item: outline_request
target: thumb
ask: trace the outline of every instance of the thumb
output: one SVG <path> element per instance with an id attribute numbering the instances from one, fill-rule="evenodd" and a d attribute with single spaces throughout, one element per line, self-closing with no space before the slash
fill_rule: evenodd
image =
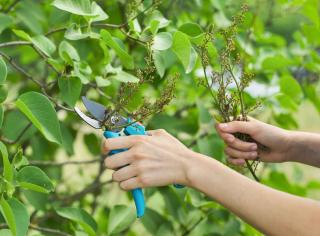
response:
<path id="1" fill-rule="evenodd" d="M 233 122 L 226 123 L 222 123 L 218 124 L 218 128 L 221 132 L 234 133 L 238 133 L 236 132 L 252 135 L 255 133 L 256 129 L 256 128 L 253 121 L 231 121 Z"/>

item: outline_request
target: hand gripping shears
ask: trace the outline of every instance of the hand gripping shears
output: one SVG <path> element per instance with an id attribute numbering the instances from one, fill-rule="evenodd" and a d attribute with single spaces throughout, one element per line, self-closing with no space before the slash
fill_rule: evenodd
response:
<path id="1" fill-rule="evenodd" d="M 96 129 L 104 129 L 104 124 L 108 118 L 112 125 L 114 125 L 115 129 L 111 130 L 104 130 L 103 135 L 107 138 L 114 138 L 122 136 L 137 135 L 146 135 L 145 127 L 141 124 L 132 122 L 130 118 L 126 118 L 118 114 L 114 114 L 106 109 L 103 105 L 90 100 L 83 96 L 82 101 L 84 105 L 88 111 L 94 118 L 94 119 L 88 116 L 82 112 L 79 108 L 75 107 L 74 110 L 87 124 Z M 141 188 L 137 188 L 131 191 L 135 204 L 137 217 L 139 218 L 143 216 L 145 211 L 145 202 L 143 193 Z M 109 154 L 110 156 L 114 154 L 122 152 L 128 149 L 119 149 L 117 150 L 112 150 Z M 175 184 L 175 188 L 180 188 L 184 187 L 183 185 Z M 116 128 L 121 126 L 123 128 Z"/>

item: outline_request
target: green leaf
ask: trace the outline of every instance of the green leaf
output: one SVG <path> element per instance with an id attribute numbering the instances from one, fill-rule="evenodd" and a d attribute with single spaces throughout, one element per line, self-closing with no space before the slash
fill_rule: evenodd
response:
<path id="1" fill-rule="evenodd" d="M 86 38 L 90 36 L 90 33 L 82 33 L 81 28 L 76 24 L 71 24 L 67 29 L 64 36 L 66 39 L 73 40 L 78 40 Z"/>
<path id="2" fill-rule="evenodd" d="M 201 28 L 198 24 L 189 22 L 190 23 L 186 23 L 179 27 L 179 31 L 180 31 L 192 37 L 194 37 L 198 36 L 203 33 L 203 32 Z"/>
<path id="3" fill-rule="evenodd" d="M 20 186 L 26 189 L 44 193 L 48 193 L 54 190 L 54 186 L 52 182 L 46 174 L 40 168 L 33 166 L 26 166 L 19 170 L 17 176 L 17 180 Z"/>
<path id="4" fill-rule="evenodd" d="M 73 61 L 80 61 L 80 57 L 76 49 L 69 43 L 65 41 L 62 41 L 59 46 L 59 54 L 62 59 L 66 62 L 70 64 L 72 64 Z"/>
<path id="5" fill-rule="evenodd" d="M 11 26 L 14 22 L 12 17 L 8 15 L 1 13 L 0 14 L 0 23 L 1 21 L 0 28 L 0 34 L 7 28 Z"/>
<path id="6" fill-rule="evenodd" d="M 87 62 L 84 61 L 78 62 L 75 61 L 74 64 L 74 70 L 70 76 L 77 77 L 81 80 L 82 84 L 88 84 L 90 82 L 92 71 L 91 67 L 89 66 Z"/>
<path id="7" fill-rule="evenodd" d="M 89 234 L 91 236 L 95 236 L 96 234 L 97 229 L 97 225 L 95 221 L 92 217 L 92 216 L 82 209 L 78 208 L 70 207 L 66 207 L 68 208 L 61 208 L 56 210 L 57 214 L 63 217 L 76 222 L 77 223 L 83 228 L 85 232 Z"/>
<path id="8" fill-rule="evenodd" d="M 49 197 L 50 195 L 43 193 L 27 190 L 22 190 L 23 195 L 24 195 L 27 200 L 34 208 L 38 210 L 44 211 L 46 210 L 46 206 L 49 201 Z"/>
<path id="9" fill-rule="evenodd" d="M 12 236 L 12 234 L 10 230 L 8 229 L 1 229 L 0 232 L 0 236 Z"/>
<path id="10" fill-rule="evenodd" d="M 13 29 L 13 32 L 19 37 L 27 41 L 31 41 L 31 39 L 30 35 L 25 32 L 21 30 L 19 30 Z"/>
<path id="11" fill-rule="evenodd" d="M 132 208 L 129 207 L 124 205 L 115 205 L 111 210 L 110 212 L 108 226 L 108 235 L 115 234 L 117 234 L 121 232 L 130 226 L 135 220 L 135 214 Z"/>
<path id="12" fill-rule="evenodd" d="M 98 87 L 106 87 L 110 85 L 111 85 L 111 81 L 108 79 L 106 79 L 101 76 L 96 76 L 95 79 Z"/>
<path id="13" fill-rule="evenodd" d="M 6 223 L 8 224 L 9 228 L 14 236 L 18 235 L 17 234 L 17 228 L 15 220 L 14 214 L 10 206 L 6 200 L 2 197 L 0 201 L 0 209 L 1 213 L 5 219 Z"/>
<path id="14" fill-rule="evenodd" d="M 160 23 L 158 20 L 154 20 L 152 21 L 151 22 L 149 28 L 149 29 L 154 36 L 157 32 L 158 32 Z"/>
<path id="15" fill-rule="evenodd" d="M 108 19 L 108 16 L 103 10 L 96 2 L 92 2 L 92 4 L 91 5 L 89 0 L 76 0 L 78 1 L 70 0 L 55 0 L 52 4 L 59 9 L 65 11 L 78 15 L 86 16 L 90 18 L 92 22 L 98 21 L 102 21 Z"/>
<path id="16" fill-rule="evenodd" d="M 189 39 L 187 35 L 179 31 L 177 31 L 174 35 L 173 40 L 173 44 L 172 48 L 176 55 L 183 65 L 185 69 L 186 74 L 187 73 L 191 72 L 195 64 L 197 58 L 197 54 L 195 50 L 193 48 Z"/>
<path id="17" fill-rule="evenodd" d="M 9 199 L 8 201 L 3 198 L 0 201 L 0 210 L 6 221 L 10 229 L 13 236 L 25 236 L 27 233 L 30 222 L 30 218 L 27 210 L 25 206 L 20 202 L 14 198 Z"/>
<path id="18" fill-rule="evenodd" d="M 302 90 L 299 83 L 290 75 L 283 75 L 280 80 L 280 91 L 292 98 L 295 102 L 299 104 L 300 103 L 303 96 Z"/>
<path id="19" fill-rule="evenodd" d="M 43 35 L 39 35 L 31 38 L 31 42 L 42 52 L 47 56 L 50 57 L 55 52 L 56 48 L 55 44 L 49 39 Z"/>
<path id="20" fill-rule="evenodd" d="M 58 84 L 60 91 L 62 100 L 67 103 L 70 107 L 74 107 L 74 106 L 80 95 L 81 94 L 82 84 L 80 79 L 76 77 L 59 77 L 58 80 Z"/>
<path id="21" fill-rule="evenodd" d="M 6 100 L 8 93 L 8 91 L 5 86 L 1 86 L 0 84 L 0 103 L 2 103 Z"/>
<path id="22" fill-rule="evenodd" d="M 2 105 L 0 105 L 0 129 L 2 127 L 4 115 L 4 109 Z"/>
<path id="23" fill-rule="evenodd" d="M 70 154 L 70 156 L 74 154 L 74 136 L 71 132 L 69 128 L 63 123 L 62 122 L 60 123 L 62 138 L 62 145 L 66 151 L 69 156 Z"/>
<path id="24" fill-rule="evenodd" d="M 164 216 L 160 214 L 156 211 L 150 208 L 146 208 L 145 214 L 141 221 L 143 225 L 148 231 L 151 235 L 160 235 L 159 232 L 161 227 L 163 226 L 172 232 L 173 229 L 171 224 L 170 223 Z"/>
<path id="25" fill-rule="evenodd" d="M 19 96 L 18 100 L 16 101 L 16 105 L 29 119 L 38 130 L 45 136 L 47 140 L 61 144 L 61 137 L 60 128 L 58 120 L 57 115 L 52 104 L 51 103 L 48 98 L 41 94 L 36 92 L 28 92 Z"/>
<path id="26" fill-rule="evenodd" d="M 17 140 L 19 136 L 28 125 L 30 125 L 30 121 L 28 119 L 23 113 L 16 109 L 17 110 L 7 111 L 6 114 L 3 125 L 2 130 L 3 135 L 10 140 Z M 34 126 L 31 126 L 19 139 L 19 143 L 23 142 L 27 139 L 31 137 L 37 130 Z"/>
<path id="27" fill-rule="evenodd" d="M 69 12 L 73 14 L 86 16 L 90 16 L 94 15 L 92 13 L 91 5 L 89 0 L 76 0 L 78 1 L 72 0 L 57 0 L 53 1 L 52 5 L 60 9 L 61 10 Z"/>
<path id="28" fill-rule="evenodd" d="M 109 32 L 105 30 L 101 30 L 101 32 L 100 33 L 103 40 L 110 48 L 114 49 L 124 67 L 128 69 L 132 69 L 134 68 L 134 64 L 133 57 L 131 56 L 122 48 L 121 47 L 115 39 L 114 41 L 114 39 Z"/>
<path id="29" fill-rule="evenodd" d="M 92 2 L 91 8 L 92 14 L 95 16 L 92 18 L 92 22 L 101 21 L 108 19 L 108 16 L 103 10 L 96 2 Z"/>
<path id="30" fill-rule="evenodd" d="M 149 25 L 150 27 L 155 24 L 157 24 L 157 28 L 159 29 L 164 28 L 170 24 L 170 21 L 164 17 L 162 13 L 160 11 L 156 10 L 154 10 L 151 14 L 146 17 L 145 21 L 145 25 Z M 154 23 L 156 21 L 159 23 Z"/>
<path id="31" fill-rule="evenodd" d="M 154 38 L 152 46 L 153 51 L 154 50 L 165 50 L 171 47 L 172 45 L 172 37 L 170 33 L 166 32 L 162 32 L 158 34 L 157 34 Z"/>
<path id="32" fill-rule="evenodd" d="M 7 74 L 7 68 L 6 64 L 1 56 L 0 57 L 0 85 L 4 84 L 6 80 Z"/>
<path id="33" fill-rule="evenodd" d="M 14 156 L 14 157 L 12 161 L 12 163 L 15 168 L 20 168 L 16 166 L 19 166 L 22 161 L 23 157 L 23 151 L 21 147 L 19 147 L 19 148 L 15 155 Z"/>
<path id="34" fill-rule="evenodd" d="M 95 156 L 100 154 L 100 138 L 98 138 L 95 134 L 92 133 L 84 135 L 84 142 L 87 148 L 91 154 Z"/>
<path id="35" fill-rule="evenodd" d="M 3 168 L 3 175 L 5 179 L 9 182 L 11 182 L 13 179 L 13 169 L 9 160 L 8 155 L 7 149 L 5 145 L 0 141 L 0 151 L 2 156 Z"/>
<path id="36" fill-rule="evenodd" d="M 214 157 L 215 159 L 222 160 L 223 156 L 224 144 L 222 140 L 215 134 L 212 134 L 206 137 L 197 140 L 197 146 L 199 149 L 200 153 L 204 154 L 208 156 Z"/>
<path id="37" fill-rule="evenodd" d="M 155 50 L 153 53 L 153 55 L 155 66 L 157 70 L 157 71 L 161 78 L 163 77 L 166 69 L 166 54 L 164 52 Z"/>
<path id="38" fill-rule="evenodd" d="M 124 71 L 120 71 L 114 75 L 110 76 L 110 79 L 115 79 L 121 82 L 128 83 L 128 82 L 132 83 L 136 83 L 139 82 L 139 79 L 133 75 L 130 74 Z"/>
<path id="39" fill-rule="evenodd" d="M 276 56 L 271 56 L 264 59 L 263 64 L 262 62 L 263 69 L 270 70 L 280 70 L 286 68 L 292 63 L 290 59 L 283 57 L 285 56 L 279 55 L 274 55 Z"/>
<path id="40" fill-rule="evenodd" d="M 39 34 L 43 34 L 43 25 L 46 23 L 47 19 L 47 14 L 43 10 L 42 6 L 39 2 L 32 0 L 22 0 L 24 1 L 20 1 L 16 8 L 14 12 L 15 12 L 16 17 L 21 24 L 25 26 L 29 29 L 35 34 L 37 35 Z"/>

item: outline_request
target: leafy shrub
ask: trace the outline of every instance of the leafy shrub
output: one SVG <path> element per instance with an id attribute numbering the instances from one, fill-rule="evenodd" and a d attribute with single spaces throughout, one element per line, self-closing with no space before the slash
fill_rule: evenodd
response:
<path id="1" fill-rule="evenodd" d="M 211 91 L 215 96 L 217 91 L 215 87 L 208 93 L 207 88 L 200 86 L 208 71 L 216 71 L 220 64 L 219 58 L 223 44 L 219 37 L 214 43 L 210 37 L 206 44 L 207 64 L 203 63 L 204 58 L 199 49 L 208 35 L 209 26 L 213 25 L 216 30 L 222 32 L 232 24 L 232 17 L 241 12 L 242 1 L 181 1 L 134 0 L 124 1 L 56 0 L 52 1 L 18 0 L 2 0 L 0 5 L 0 110 L 2 171 L 0 186 L 1 235 L 40 235 L 145 235 L 261 235 L 259 233 L 210 199 L 191 189 L 176 190 L 170 187 L 145 189 L 148 208 L 144 218 L 136 221 L 130 197 L 110 182 L 110 172 L 105 170 L 99 148 L 101 133 L 88 128 L 74 113 L 73 108 L 81 95 L 85 95 L 117 111 L 142 119 L 148 129 L 165 128 L 195 150 L 211 156 L 224 162 L 223 144 L 213 129 L 216 106 L 212 102 Z M 320 35 L 318 5 L 317 0 L 293 1 L 266 1 L 248 1 L 248 11 L 243 14 L 243 22 L 234 33 L 232 54 L 240 56 L 244 66 L 243 70 L 255 74 L 253 85 L 242 91 L 243 101 L 251 108 L 258 100 L 262 101 L 262 107 L 249 114 L 255 116 L 264 111 L 268 111 L 265 116 L 269 121 L 286 128 L 299 128 L 294 115 L 304 99 L 310 101 L 320 113 L 319 84 L 319 55 Z M 276 188 L 306 197 L 319 183 L 293 184 L 273 166 L 261 165 L 256 173 L 264 183 Z M 163 110 L 174 95 L 173 102 Z"/>

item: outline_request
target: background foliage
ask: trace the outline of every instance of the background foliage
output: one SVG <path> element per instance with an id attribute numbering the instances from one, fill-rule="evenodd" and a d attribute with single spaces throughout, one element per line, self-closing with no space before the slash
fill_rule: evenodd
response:
<path id="1" fill-rule="evenodd" d="M 199 83 L 204 75 L 197 49 L 210 24 L 217 30 L 230 26 L 233 16 L 239 12 L 243 1 L 221 0 L 128 1 L 114 0 L 93 2 L 88 0 L 75 1 L 69 0 L 41 1 L 25 0 L 0 0 L 0 110 L 2 169 L 0 184 L 1 235 L 79 235 L 262 235 L 225 209 L 196 191 L 187 188 L 179 190 L 170 187 L 145 189 L 148 209 L 144 218 L 137 221 L 129 194 L 120 191 L 117 185 L 111 183 L 111 173 L 104 169 L 99 149 L 101 133 L 86 126 L 72 111 L 81 94 L 112 107 L 118 98 L 120 83 L 136 83 L 147 70 L 153 75 L 152 83 L 140 86 L 138 92 L 132 97 L 126 107 L 131 112 L 141 105 L 144 96 L 151 102 L 160 96 L 168 78 L 179 73 L 173 102 L 163 112 L 143 121 L 149 129 L 164 128 L 195 150 L 224 162 L 223 144 L 215 132 L 213 117 L 216 113 L 211 97 Z M 236 35 L 236 48 L 249 71 L 255 74 L 253 83 L 246 89 L 244 98 L 247 104 L 253 104 L 259 99 L 263 105 L 251 115 L 287 129 L 296 129 L 303 123 L 297 114 L 309 113 L 310 127 L 319 129 L 320 97 L 319 72 L 320 58 L 319 54 L 320 38 L 319 4 L 317 0 L 262 0 L 247 1 L 249 9 Z M 299 166 L 289 165 L 284 168 L 277 166 L 260 164 L 257 174 L 263 183 L 278 189 L 302 196 L 319 199 L 319 181 L 309 180 L 310 175 Z M 217 59 L 221 44 L 218 39 L 208 47 L 211 65 L 218 65 Z"/>

